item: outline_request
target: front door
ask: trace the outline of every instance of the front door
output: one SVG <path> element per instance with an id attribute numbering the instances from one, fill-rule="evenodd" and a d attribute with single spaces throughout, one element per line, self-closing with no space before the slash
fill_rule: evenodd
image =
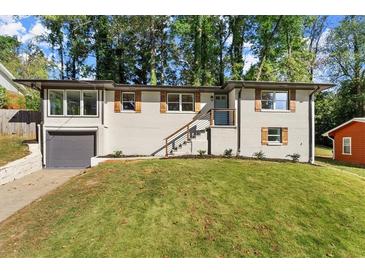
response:
<path id="1" fill-rule="evenodd" d="M 217 94 L 215 95 L 214 104 L 214 108 L 217 109 L 225 109 L 228 107 L 227 96 L 226 94 Z M 229 119 L 228 112 L 226 111 L 215 111 L 214 117 L 215 123 L 215 125 L 228 125 L 228 117 Z"/>

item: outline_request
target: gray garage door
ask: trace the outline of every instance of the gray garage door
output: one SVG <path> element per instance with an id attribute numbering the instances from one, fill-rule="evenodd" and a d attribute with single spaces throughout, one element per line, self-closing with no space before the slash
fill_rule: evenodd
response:
<path id="1" fill-rule="evenodd" d="M 90 158 L 94 156 L 96 151 L 95 146 L 95 132 L 56 132 L 48 131 L 46 137 L 46 167 L 53 168 L 63 168 L 82 167 L 86 167 L 90 166 Z"/>

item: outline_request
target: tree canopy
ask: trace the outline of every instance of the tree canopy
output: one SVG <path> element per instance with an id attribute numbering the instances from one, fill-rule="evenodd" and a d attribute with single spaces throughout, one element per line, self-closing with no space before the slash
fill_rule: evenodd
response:
<path id="1" fill-rule="evenodd" d="M 355 116 L 365 117 L 365 16 L 346 16 L 335 26 L 329 27 L 328 16 L 188 16 L 89 16 L 37 16 L 49 31 L 40 39 L 51 47 L 52 55 L 51 64 L 37 45 L 20 45 L 16 38 L 0 36 L 0 62 L 4 63 L 15 75 L 31 78 L 46 78 L 52 62 L 57 72 L 56 77 L 60 79 L 77 79 L 84 78 L 109 79 L 119 83 L 162 85 L 222 85 L 225 80 L 232 79 L 314 82 L 322 76 L 338 85 L 336 89 L 318 95 L 316 105 L 317 122 L 316 131 L 318 140 L 322 142 L 321 133 Z"/>

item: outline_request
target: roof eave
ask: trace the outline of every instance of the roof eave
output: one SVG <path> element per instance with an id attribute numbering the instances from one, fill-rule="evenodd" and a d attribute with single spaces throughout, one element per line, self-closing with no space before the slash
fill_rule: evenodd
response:
<path id="1" fill-rule="evenodd" d="M 333 87 L 336 85 L 329 83 L 316 83 L 294 82 L 284 82 L 262 81 L 255 81 L 235 80 L 228 80 L 223 87 L 224 89 L 228 89 L 230 90 L 234 88 L 239 88 L 243 86 L 246 88 L 278 88 L 289 89 L 291 88 L 307 90 L 312 90 L 317 89 L 318 91 L 322 91 Z"/>
<path id="2" fill-rule="evenodd" d="M 347 125 L 353 122 L 356 122 L 365 123 L 365 118 L 359 117 L 361 118 L 354 118 L 347 121 L 348 122 L 343 123 L 336 127 L 322 134 L 323 137 L 329 137 L 329 134 L 334 132 Z"/>
<path id="3" fill-rule="evenodd" d="M 65 89 L 70 88 L 70 89 L 74 88 L 91 89 L 114 89 L 114 81 L 108 80 L 54 80 L 20 79 L 15 79 L 14 82 L 21 84 L 40 91 L 43 89 L 54 89 L 61 88 Z"/>

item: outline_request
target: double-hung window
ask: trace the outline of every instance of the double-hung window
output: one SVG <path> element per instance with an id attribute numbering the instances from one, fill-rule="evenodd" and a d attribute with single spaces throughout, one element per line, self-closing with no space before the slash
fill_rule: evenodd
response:
<path id="1" fill-rule="evenodd" d="M 186 94 L 168 93 L 167 96 L 167 101 L 168 111 L 172 111 L 189 112 L 193 112 L 194 110 L 194 95 L 192 94 Z"/>
<path id="2" fill-rule="evenodd" d="M 281 144 L 282 142 L 282 137 L 281 128 L 268 128 L 268 143 L 274 143 Z"/>
<path id="3" fill-rule="evenodd" d="M 343 137 L 343 147 L 342 154 L 349 155 L 351 155 L 352 151 L 351 153 L 351 137 Z"/>
<path id="4" fill-rule="evenodd" d="M 93 91 L 83 91 L 83 115 L 89 115 L 87 116 L 97 115 L 97 92 Z"/>
<path id="5" fill-rule="evenodd" d="M 122 106 L 122 111 L 135 111 L 135 93 L 133 92 L 122 92 L 121 100 Z"/>
<path id="6" fill-rule="evenodd" d="M 49 93 L 48 112 L 50 116 L 97 116 L 97 91 L 77 90 L 49 90 L 48 95 Z"/>
<path id="7" fill-rule="evenodd" d="M 288 102 L 288 91 L 262 91 L 261 96 L 262 109 L 267 110 L 288 110 L 289 105 Z"/>
<path id="8" fill-rule="evenodd" d="M 63 100 L 64 92 L 63 90 L 51 90 L 53 91 L 49 91 L 49 115 L 63 115 L 64 108 L 64 104 Z"/>
<path id="9" fill-rule="evenodd" d="M 67 111 L 67 115 L 74 116 L 80 115 L 81 113 L 81 92 L 77 90 L 67 90 L 66 93 L 66 102 L 67 102 L 66 106 Z"/>

